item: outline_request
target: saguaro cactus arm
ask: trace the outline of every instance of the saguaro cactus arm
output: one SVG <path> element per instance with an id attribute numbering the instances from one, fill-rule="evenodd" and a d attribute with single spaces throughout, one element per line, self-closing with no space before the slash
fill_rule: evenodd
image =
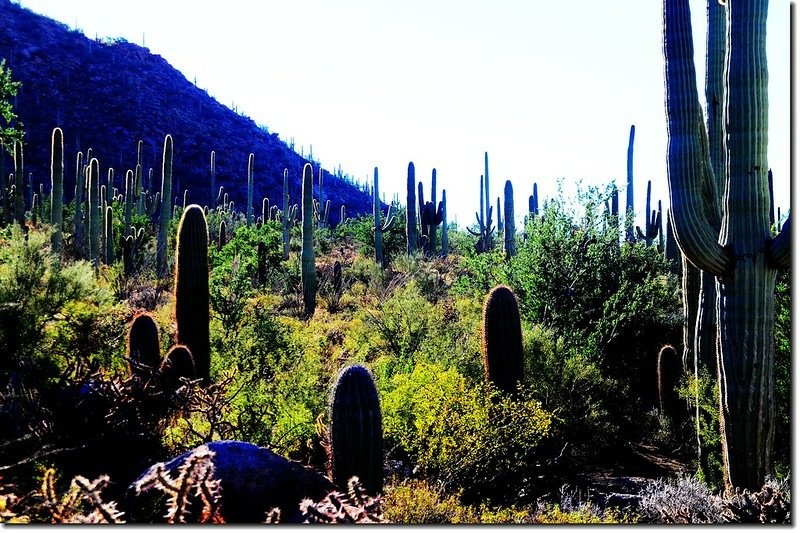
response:
<path id="1" fill-rule="evenodd" d="M 672 224 L 679 247 L 692 264 L 715 275 L 721 275 L 730 268 L 728 254 L 718 242 L 718 235 L 709 222 L 705 210 L 705 202 L 697 200 L 705 197 L 704 192 L 708 190 L 704 183 L 713 179 L 709 156 L 708 139 L 698 98 L 689 6 L 687 1 L 664 0 L 664 44 L 668 141 L 668 171 Z"/>

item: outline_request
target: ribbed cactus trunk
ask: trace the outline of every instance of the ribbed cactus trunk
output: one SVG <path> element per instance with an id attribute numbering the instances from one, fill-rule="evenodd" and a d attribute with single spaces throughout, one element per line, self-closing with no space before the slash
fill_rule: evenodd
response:
<path id="1" fill-rule="evenodd" d="M 152 316 L 148 313 L 140 313 L 134 317 L 128 330 L 127 343 L 127 356 L 131 375 L 147 377 L 147 367 L 153 370 L 157 369 L 161 362 L 159 336 L 158 328 Z"/>
<path id="2" fill-rule="evenodd" d="M 9 189 L 10 185 L 8 182 L 8 177 L 5 172 L 5 151 L 6 149 L 4 141 L 0 138 L 0 201 L 3 210 L 2 223 L 5 224 L 9 223 L 11 219 L 11 209 L 9 199 Z"/>
<path id="3" fill-rule="evenodd" d="M 283 180 L 283 193 L 282 216 L 282 228 L 283 254 L 284 260 L 288 260 L 290 249 L 290 235 L 289 230 L 290 226 L 289 213 L 289 196 L 288 173 L 288 169 L 284 169 Z"/>
<path id="4" fill-rule="evenodd" d="M 358 477 L 367 493 L 374 495 L 381 493 L 383 488 L 383 454 L 382 421 L 379 398 L 372 377 L 367 369 L 360 365 L 355 365 L 344 368 L 339 374 L 329 401 L 332 478 L 336 485 L 343 490 L 352 476 Z"/>
<path id="5" fill-rule="evenodd" d="M 53 227 L 53 233 L 51 239 L 52 246 L 55 253 L 60 254 L 63 242 L 62 237 L 63 215 L 63 179 L 64 175 L 63 142 L 63 131 L 59 128 L 55 128 L 52 133 L 51 166 L 51 223 Z"/>
<path id="6" fill-rule="evenodd" d="M 183 213 L 178 227 L 175 264 L 175 316 L 177 328 L 177 341 L 190 349 L 198 376 L 204 385 L 208 384 L 210 377 L 209 296 L 208 233 L 207 224 L 202 207 L 192 203 Z"/>
<path id="7" fill-rule="evenodd" d="M 247 226 L 252 225 L 253 221 L 254 208 L 253 207 L 253 183 L 254 161 L 254 154 L 250 153 L 248 158 L 247 171 L 247 196 L 246 219 Z"/>
<path id="8" fill-rule="evenodd" d="M 668 171 L 673 224 L 678 244 L 686 257 L 704 271 L 716 276 L 718 320 L 717 347 L 723 460 L 727 488 L 760 489 L 771 468 L 771 454 L 774 426 L 774 290 L 778 268 L 788 268 L 790 261 L 789 223 L 775 239 L 770 235 L 767 173 L 767 95 L 766 30 L 767 0 L 728 1 L 725 8 L 728 23 L 721 123 L 726 125 L 723 141 L 724 165 L 721 230 L 717 232 L 710 220 L 702 194 L 704 184 L 714 181 L 713 163 L 708 152 L 708 133 L 702 126 L 702 117 L 696 87 L 690 14 L 688 0 L 664 0 L 664 43 L 668 137 Z"/>
<path id="9" fill-rule="evenodd" d="M 505 221 L 504 228 L 504 246 L 506 258 L 510 258 L 516 256 L 516 240 L 515 229 L 514 210 L 513 187 L 511 181 L 507 179 L 504 189 L 504 217 Z"/>
<path id="10" fill-rule="evenodd" d="M 416 185 L 415 174 L 415 168 L 413 162 L 409 162 L 407 177 L 407 191 L 406 214 L 406 227 L 407 249 L 407 254 L 412 255 L 417 252 L 418 244 L 417 220 L 416 205 L 416 196 L 415 189 Z"/>
<path id="11" fill-rule="evenodd" d="M 101 255 L 100 241 L 102 213 L 100 203 L 99 164 L 98 159 L 94 158 L 90 160 L 89 169 L 88 198 L 89 240 L 89 256 L 91 261 L 95 268 L 99 267 Z"/>
<path id="12" fill-rule="evenodd" d="M 163 149 L 162 172 L 161 209 L 160 213 L 157 244 L 157 269 L 159 276 L 164 277 L 168 274 L 167 241 L 171 215 L 172 168 L 173 162 L 173 140 L 171 135 L 166 135 Z"/>
<path id="13" fill-rule="evenodd" d="M 484 369 L 486 381 L 492 384 L 505 394 L 515 393 L 518 389 L 518 383 L 524 380 L 524 367 L 521 322 L 517 300 L 511 289 L 505 286 L 497 286 L 490 291 L 485 300 L 483 308 L 482 343 Z"/>
<path id="14" fill-rule="evenodd" d="M 24 164 L 23 147 L 21 141 L 14 141 L 14 172 L 15 180 L 14 211 L 14 219 L 21 227 L 25 228 L 25 213 L 24 190 Z"/>
<path id="15" fill-rule="evenodd" d="M 302 238 L 301 261 L 301 279 L 303 294 L 304 317 L 309 318 L 314 314 L 316 304 L 316 270 L 315 261 L 314 238 L 313 193 L 313 170 L 311 164 L 305 164 L 303 171 L 302 194 Z"/>

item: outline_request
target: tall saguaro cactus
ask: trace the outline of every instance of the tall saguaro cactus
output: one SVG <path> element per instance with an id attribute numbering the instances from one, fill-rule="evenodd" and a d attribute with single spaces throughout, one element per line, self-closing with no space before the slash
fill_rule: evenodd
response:
<path id="1" fill-rule="evenodd" d="M 253 223 L 253 183 L 254 161 L 254 154 L 250 153 L 248 158 L 247 171 L 247 197 L 246 220 L 247 227 Z"/>
<path id="2" fill-rule="evenodd" d="M 55 253 L 60 253 L 62 248 L 63 203 L 63 183 L 64 171 L 63 148 L 63 131 L 59 128 L 55 128 L 52 133 L 51 168 L 51 223 L 54 229 L 51 241 L 53 249 Z"/>
<path id="3" fill-rule="evenodd" d="M 288 173 L 288 169 L 284 169 L 283 178 L 283 198 L 281 218 L 282 224 L 283 256 L 284 260 L 289 259 L 290 245 L 290 235 L 289 230 L 290 226 L 289 213 L 289 196 Z"/>
<path id="4" fill-rule="evenodd" d="M 511 181 L 507 180 L 505 184 L 504 193 L 504 216 L 505 221 L 504 228 L 504 247 L 506 258 L 510 258 L 516 255 L 516 241 L 515 228 L 514 211 L 513 188 Z"/>
<path id="5" fill-rule="evenodd" d="M 415 174 L 415 168 L 413 162 L 409 162 L 408 168 L 407 181 L 406 223 L 407 254 L 412 255 L 416 252 L 418 244 L 417 218 L 416 209 L 416 196 L 415 189 L 416 185 Z"/>
<path id="6" fill-rule="evenodd" d="M 634 212 L 633 161 L 633 154 L 635 131 L 635 125 L 631 125 L 630 129 L 629 140 L 627 155 L 627 174 L 626 197 L 625 226 L 625 240 L 633 243 L 635 239 L 633 223 Z"/>
<path id="7" fill-rule="evenodd" d="M 92 158 L 89 165 L 88 207 L 90 255 L 90 258 L 95 268 L 99 267 L 101 255 L 100 244 L 101 222 L 103 214 L 101 208 L 99 167 L 99 163 L 96 158 Z"/>
<path id="8" fill-rule="evenodd" d="M 379 193 L 379 185 L 378 168 L 374 167 L 373 201 L 374 232 L 375 257 L 376 263 L 381 266 L 384 264 L 383 247 L 383 233 L 390 228 L 394 221 L 394 217 L 392 213 L 392 205 L 390 204 L 387 212 L 385 225 L 382 221 L 382 211 Z"/>
<path id="9" fill-rule="evenodd" d="M 171 202 L 173 154 L 173 138 L 168 134 L 165 138 L 163 151 L 161 205 L 157 246 L 157 269 L 160 276 L 166 276 L 168 267 L 167 256 L 167 242 L 171 213 L 172 213 Z"/>
<path id="10" fill-rule="evenodd" d="M 727 22 L 721 123 L 725 132 L 722 141 L 724 164 L 717 173 L 709 153 L 709 133 L 703 126 L 703 117 L 697 95 L 689 0 L 663 0 L 663 20 L 668 140 L 668 169 L 672 222 L 679 247 L 689 261 L 716 277 L 718 318 L 717 351 L 723 460 L 727 487 L 759 490 L 769 472 L 774 426 L 774 335 L 775 317 L 774 290 L 778 269 L 790 266 L 789 223 L 775 239 L 770 235 L 767 172 L 767 105 L 766 19 L 768 0 L 728 1 L 725 6 Z M 717 231 L 707 208 L 708 189 L 717 180 L 723 184 L 721 228 Z"/>
<path id="11" fill-rule="evenodd" d="M 315 261 L 314 238 L 313 193 L 313 170 L 311 164 L 305 164 L 303 171 L 302 194 L 302 238 L 301 261 L 301 280 L 303 292 L 304 316 L 311 317 L 314 313 L 316 302 L 316 270 Z"/>
<path id="12" fill-rule="evenodd" d="M 208 383 L 210 373 L 209 290 L 208 241 L 208 230 L 203 208 L 196 204 L 191 204 L 182 214 L 177 233 L 175 268 L 175 317 L 177 328 L 177 342 L 188 347 L 193 357 L 198 377 L 202 379 L 203 385 Z"/>

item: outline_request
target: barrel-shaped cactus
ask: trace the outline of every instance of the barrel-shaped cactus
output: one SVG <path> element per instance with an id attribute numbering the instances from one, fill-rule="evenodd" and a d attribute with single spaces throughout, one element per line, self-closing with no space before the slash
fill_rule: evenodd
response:
<path id="1" fill-rule="evenodd" d="M 313 315 L 316 307 L 316 294 L 317 290 L 314 239 L 313 194 L 313 171 L 310 164 L 305 164 L 303 171 L 302 194 L 302 238 L 301 261 L 301 279 L 303 294 L 304 317 L 308 318 Z"/>
<path id="2" fill-rule="evenodd" d="M 349 479 L 353 476 L 357 476 L 368 493 L 374 495 L 381 493 L 383 486 L 383 453 L 382 422 L 379 398 L 370 372 L 362 365 L 353 365 L 345 368 L 340 371 L 331 394 L 329 403 L 330 417 L 330 449 L 333 481 L 341 488 L 346 487 Z"/>
<path id="3" fill-rule="evenodd" d="M 199 377 L 192 352 L 186 345 L 177 345 L 172 347 L 162 362 L 160 368 L 161 375 L 165 385 L 171 388 L 176 388 L 181 385 L 181 378 L 192 380 Z"/>
<path id="4" fill-rule="evenodd" d="M 157 369 L 161 362 L 159 335 L 158 328 L 152 316 L 148 313 L 140 313 L 135 316 L 128 329 L 127 342 L 127 357 L 131 375 L 138 376 L 146 376 L 148 367 L 152 370 Z"/>
<path id="5" fill-rule="evenodd" d="M 192 354 L 198 378 L 203 379 L 202 384 L 207 384 L 210 376 L 209 298 L 208 241 L 207 223 L 202 209 L 199 205 L 191 204 L 183 213 L 178 227 L 175 264 L 175 316 L 177 328 L 177 342 L 187 346 Z"/>
<path id="6" fill-rule="evenodd" d="M 157 270 L 160 276 L 166 276 L 168 271 L 167 250 L 167 241 L 170 222 L 170 216 L 172 211 L 171 204 L 173 153 L 173 140 L 171 135 L 166 135 L 164 143 L 162 165 L 161 207 L 158 232 L 157 245 Z"/>
<path id="7" fill-rule="evenodd" d="M 482 345 L 484 368 L 486 381 L 504 393 L 515 393 L 518 389 L 518 383 L 523 381 L 524 375 L 523 349 L 521 323 L 517 300 L 515 295 L 509 287 L 500 285 L 492 289 L 486 297 L 483 308 Z"/>
<path id="8" fill-rule="evenodd" d="M 52 247 L 55 253 L 60 253 L 62 248 L 63 203 L 63 179 L 64 175 L 63 144 L 63 131 L 59 128 L 55 128 L 52 133 L 51 146 L 51 222 L 54 231 L 51 238 Z M 3 190 L 0 194 L 4 194 Z"/>

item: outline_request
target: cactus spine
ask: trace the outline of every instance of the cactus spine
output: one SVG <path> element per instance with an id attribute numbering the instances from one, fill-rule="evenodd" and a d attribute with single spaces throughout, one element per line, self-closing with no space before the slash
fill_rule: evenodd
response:
<path id="1" fill-rule="evenodd" d="M 63 148 L 63 131 L 59 128 L 55 128 L 52 133 L 51 168 L 51 220 L 54 230 L 51 240 L 53 249 L 55 253 L 60 253 L 62 249 L 63 199 L 63 181 L 64 171 Z"/>
<path id="2" fill-rule="evenodd" d="M 143 377 L 147 377 L 146 367 L 155 370 L 161 362 L 159 336 L 158 328 L 150 313 L 140 313 L 135 316 L 129 327 L 127 338 L 127 357 L 131 375 Z"/>
<path id="3" fill-rule="evenodd" d="M 198 376 L 204 385 L 208 384 L 210 375 L 209 300 L 208 243 L 208 230 L 203 210 L 199 205 L 191 204 L 183 213 L 178 227 L 176 248 L 175 271 L 175 316 L 177 327 L 177 342 L 187 346 L 191 352 Z"/>
<path id="4" fill-rule="evenodd" d="M 516 297 L 510 288 L 502 285 L 492 289 L 486 297 L 483 308 L 482 347 L 485 377 L 487 382 L 492 384 L 503 393 L 509 394 L 517 391 L 518 383 L 523 380 L 524 371 L 522 337 L 520 316 Z"/>
<path id="5" fill-rule="evenodd" d="M 516 256 L 516 241 L 515 230 L 514 211 L 513 188 L 511 181 L 507 180 L 505 184 L 504 193 L 504 217 L 505 221 L 504 228 L 504 246 L 506 258 L 510 258 Z"/>
<path id="6" fill-rule="evenodd" d="M 305 164 L 303 171 L 302 194 L 302 226 L 301 277 L 303 292 L 304 316 L 309 319 L 314 313 L 316 302 L 316 275 L 314 241 L 313 198 L 313 171 L 310 164 Z"/>
<path id="7" fill-rule="evenodd" d="M 168 271 L 167 252 L 167 242 L 171 211 L 172 170 L 173 158 L 173 138 L 168 134 L 165 138 L 163 151 L 162 172 L 161 211 L 159 222 L 159 226 L 157 246 L 157 269 L 160 276 L 166 276 Z"/>
<path id="8" fill-rule="evenodd" d="M 416 184 L 415 177 L 415 168 L 413 162 L 409 162 L 407 178 L 407 192 L 406 215 L 407 254 L 412 255 L 416 252 L 418 243 L 416 204 L 415 188 Z"/>
<path id="9" fill-rule="evenodd" d="M 767 97 L 766 28 L 767 0 L 725 3 L 724 9 L 728 20 L 720 124 L 726 125 L 720 138 L 712 122 L 708 132 L 702 125 L 703 116 L 697 95 L 690 13 L 687 0 L 665 0 L 663 4 L 666 105 L 668 130 L 668 171 L 673 227 L 679 247 L 688 260 L 716 278 L 717 346 L 722 443 L 726 488 L 760 489 L 769 471 L 774 420 L 773 390 L 774 368 L 775 284 L 778 270 L 790 265 L 790 226 L 788 222 L 775 239 L 770 235 L 767 172 Z M 707 203 L 717 201 L 716 178 L 723 182 L 721 227 L 717 228 Z M 724 164 L 718 177 L 708 148 L 721 145 Z"/>
<path id="10" fill-rule="evenodd" d="M 248 158 L 247 173 L 247 197 L 246 220 L 247 227 L 252 224 L 254 211 L 253 206 L 253 176 L 254 158 L 254 154 L 250 153 Z"/>
<path id="11" fill-rule="evenodd" d="M 372 377 L 367 369 L 360 365 L 352 365 L 341 370 L 336 380 L 329 402 L 332 479 L 339 487 L 345 487 L 352 476 L 357 476 L 369 494 L 376 495 L 383 491 L 383 454 L 382 421 L 379 398 Z"/>

